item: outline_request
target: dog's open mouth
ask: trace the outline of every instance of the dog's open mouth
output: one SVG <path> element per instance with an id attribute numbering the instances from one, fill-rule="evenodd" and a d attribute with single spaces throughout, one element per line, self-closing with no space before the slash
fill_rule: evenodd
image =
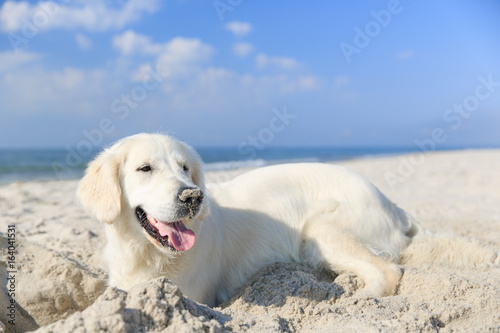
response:
<path id="1" fill-rule="evenodd" d="M 136 207 L 136 215 L 141 225 L 152 238 L 153 238 L 164 247 L 169 247 L 174 250 L 181 251 L 185 251 L 190 249 L 194 246 L 195 240 L 195 236 L 194 232 L 186 227 L 182 221 L 168 222 L 157 221 L 153 216 L 150 215 L 140 207 Z"/>

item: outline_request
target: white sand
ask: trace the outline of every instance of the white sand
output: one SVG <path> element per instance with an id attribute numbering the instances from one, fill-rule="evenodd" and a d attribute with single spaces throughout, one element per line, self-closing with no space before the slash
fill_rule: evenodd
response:
<path id="1" fill-rule="evenodd" d="M 483 271 L 456 269 L 444 266 L 435 267 L 427 265 L 407 266 L 397 295 L 378 299 L 358 299 L 352 296 L 361 282 L 353 275 L 341 274 L 332 282 L 333 277 L 301 265 L 277 263 L 261 271 L 226 304 L 219 308 L 211 309 L 184 298 L 174 285 L 162 278 L 138 285 L 127 293 L 105 286 L 106 268 L 101 261 L 101 251 L 106 241 L 102 225 L 88 216 L 73 199 L 77 181 L 12 184 L 0 187 L 0 232 L 2 291 L 0 295 L 0 320 L 8 331 L 26 331 L 41 327 L 40 332 L 108 331 L 133 332 L 141 330 L 155 332 L 224 331 L 283 332 L 401 332 L 405 331 L 476 332 L 500 332 L 500 268 Z M 427 227 L 436 232 L 474 238 L 496 249 L 500 249 L 500 151 L 496 150 L 431 153 L 418 157 L 404 156 L 356 160 L 340 163 L 365 175 L 391 199 L 416 217 Z M 8 323 L 7 270 L 7 225 L 16 225 L 16 279 L 15 290 L 17 303 L 15 327 Z M 243 171 L 209 173 L 206 178 L 211 181 L 226 180 Z M 399 177 L 397 184 L 387 181 Z"/>

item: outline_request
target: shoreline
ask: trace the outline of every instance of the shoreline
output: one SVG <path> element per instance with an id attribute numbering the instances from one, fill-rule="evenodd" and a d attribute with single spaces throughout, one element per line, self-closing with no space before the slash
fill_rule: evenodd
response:
<path id="1" fill-rule="evenodd" d="M 219 172 L 229 172 L 241 170 L 249 170 L 262 167 L 280 164 L 297 163 L 318 163 L 341 164 L 359 160 L 366 160 L 402 157 L 416 155 L 428 155 L 446 153 L 475 152 L 473 151 L 483 152 L 493 152 L 497 151 L 500 152 L 500 148 L 491 147 L 471 148 L 444 148 L 440 150 L 422 151 L 415 148 L 413 152 L 410 148 L 398 147 L 393 148 L 389 147 L 384 149 L 391 150 L 392 148 L 396 152 L 368 153 L 357 155 L 341 157 L 333 159 L 326 159 L 314 156 L 301 158 L 301 157 L 286 159 L 267 159 L 258 157 L 253 159 L 241 160 L 218 161 L 206 163 L 204 165 L 206 173 Z M 6 173 L 0 174 L 0 187 L 14 183 L 39 182 L 45 183 L 55 181 L 70 181 L 82 179 L 87 163 L 83 168 L 70 168 L 71 175 L 66 177 L 58 177 L 56 170 L 51 177 L 46 172 L 38 178 L 35 176 L 29 176 L 25 178 L 11 179 L 3 179 L 17 173 Z M 354 147 L 353 149 L 361 150 L 370 148 Z M 311 149 L 322 149 L 317 147 L 311 147 Z M 325 149 L 336 149 L 327 146 Z M 300 149 L 298 148 L 292 148 L 284 147 L 287 149 Z M 301 149 L 310 149 L 306 147 Z M 344 149 L 352 149 L 350 148 L 341 148 Z"/>

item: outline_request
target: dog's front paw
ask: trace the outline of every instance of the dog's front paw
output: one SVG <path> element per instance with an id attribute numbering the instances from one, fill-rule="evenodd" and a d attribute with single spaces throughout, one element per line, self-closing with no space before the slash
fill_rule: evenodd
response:
<path id="1" fill-rule="evenodd" d="M 364 287 L 364 288 L 358 290 L 353 296 L 353 298 L 358 299 L 366 299 L 379 298 L 384 296 L 383 293 L 381 293 L 371 288 Z"/>
<path id="2" fill-rule="evenodd" d="M 365 285 L 362 289 L 358 290 L 354 296 L 362 298 L 377 298 L 385 296 L 394 295 L 402 277 L 402 272 L 401 268 L 397 265 L 390 263 L 383 270 L 379 276 L 379 274 L 372 276 L 364 281 Z"/>

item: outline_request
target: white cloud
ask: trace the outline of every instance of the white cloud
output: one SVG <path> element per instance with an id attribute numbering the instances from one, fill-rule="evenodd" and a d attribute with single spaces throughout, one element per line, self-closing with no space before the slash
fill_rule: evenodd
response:
<path id="1" fill-rule="evenodd" d="M 233 53 L 240 57 L 245 57 L 254 51 L 254 48 L 252 44 L 248 43 L 238 42 L 240 43 L 235 43 L 233 46 Z"/>
<path id="2" fill-rule="evenodd" d="M 85 35 L 81 33 L 77 33 L 75 36 L 75 39 L 77 44 L 81 50 L 89 50 L 93 47 L 93 43 L 91 39 Z"/>
<path id="3" fill-rule="evenodd" d="M 0 30 L 5 32 L 10 31 L 15 31 L 20 29 L 21 23 L 21 18 L 27 14 L 30 10 L 30 3 L 23 1 L 18 2 L 10 1 L 6 1 L 0 9 Z"/>
<path id="4" fill-rule="evenodd" d="M 202 43 L 200 39 L 195 39 L 180 37 L 176 37 L 165 43 L 153 43 L 151 37 L 137 33 L 131 30 L 127 30 L 126 32 L 113 38 L 113 46 L 119 50 L 124 55 L 140 54 L 147 55 L 157 55 L 166 62 L 172 63 L 187 62 L 195 62 L 208 59 L 213 52 L 212 46 Z"/>
<path id="5" fill-rule="evenodd" d="M 319 81 L 315 76 L 275 75 L 264 75 L 242 74 L 223 68 L 207 67 L 200 70 L 190 78 L 188 84 L 179 84 L 179 81 L 164 82 L 165 101 L 159 104 L 170 110 L 181 110 L 193 114 L 202 114 L 201 109 L 210 114 L 232 114 L 236 112 L 250 114 L 256 110 L 267 110 L 275 101 L 283 96 L 288 96 L 311 91 L 319 88 Z"/>
<path id="6" fill-rule="evenodd" d="M 0 52 L 0 72 L 12 70 L 21 65 L 28 63 L 33 62 L 39 59 L 40 57 L 38 54 L 25 52 L 21 51 L 17 52 L 7 51 L 5 52 Z"/>
<path id="7" fill-rule="evenodd" d="M 300 64 L 294 58 L 286 57 L 268 56 L 260 52 L 256 57 L 256 65 L 258 70 L 263 70 L 267 68 L 276 68 L 280 69 L 289 70 L 300 68 Z"/>
<path id="8" fill-rule="evenodd" d="M 311 75 L 299 76 L 293 76 L 281 74 L 281 75 L 264 76 L 259 78 L 260 84 L 268 87 L 269 91 L 273 91 L 274 93 L 287 94 L 292 94 L 296 93 L 309 91 L 317 89 L 319 86 L 319 81 L 316 77 Z"/>
<path id="9" fill-rule="evenodd" d="M 40 1 L 36 4 L 31 4 L 26 1 L 14 1 L 8 0 L 0 8 L 0 31 L 7 32 L 22 32 L 27 29 L 39 31 L 57 28 L 69 29 L 76 28 L 84 28 L 93 31 L 103 31 L 111 29 L 118 29 L 122 28 L 128 24 L 140 20 L 144 13 L 153 13 L 159 8 L 159 0 L 128 0 L 118 9 L 112 8 L 101 1 L 85 1 L 81 0 L 75 1 L 70 5 L 62 5 L 57 2 L 51 1 Z"/>
<path id="10" fill-rule="evenodd" d="M 159 57 L 159 62 L 174 66 L 180 63 L 190 63 L 192 64 L 205 61 L 209 59 L 213 52 L 213 48 L 209 45 L 205 44 L 199 39 L 193 39 L 180 37 L 176 37 L 164 45 Z"/>
<path id="11" fill-rule="evenodd" d="M 120 94 L 112 89 L 111 81 L 104 70 L 85 70 L 69 67 L 54 71 L 48 70 L 40 66 L 33 66 L 29 68 L 22 66 L 7 72 L 0 77 L 0 98 L 2 102 L 2 106 L 6 112 L 15 112 L 21 114 L 45 114 L 56 115 L 72 113 L 83 115 L 99 114 L 105 108 L 109 108 L 109 100 Z"/>
<path id="12" fill-rule="evenodd" d="M 128 56 L 135 54 L 155 56 L 157 65 L 160 68 L 171 75 L 178 76 L 187 75 L 194 72 L 203 63 L 207 62 L 213 53 L 213 49 L 210 45 L 205 44 L 199 39 L 195 39 L 180 37 L 176 37 L 165 43 L 154 43 L 150 37 L 129 30 L 113 38 L 113 46 L 119 50 L 123 55 Z M 137 78 L 137 72 L 132 78 Z"/>
<path id="13" fill-rule="evenodd" d="M 232 21 L 233 22 L 228 22 L 225 26 L 226 29 L 232 32 L 235 36 L 239 37 L 243 36 L 247 34 L 252 30 L 252 26 L 250 23 L 246 22 Z"/>
<path id="14" fill-rule="evenodd" d="M 74 68 L 68 67 L 63 69 L 63 70 L 59 72 L 55 72 L 53 75 L 53 81 L 58 87 L 63 88 L 69 90 L 73 90 L 80 87 L 84 82 L 85 78 L 85 74 L 82 70 Z"/>
<path id="15" fill-rule="evenodd" d="M 65 136 L 98 126 L 101 119 L 110 117 L 117 126 L 113 136 L 126 135 L 132 131 L 160 129 L 156 126 L 170 126 L 163 129 L 178 129 L 184 126 L 196 128 L 189 133 L 204 132 L 199 130 L 216 115 L 232 115 L 239 113 L 251 120 L 255 110 L 269 110 L 285 96 L 290 100 L 322 87 L 317 77 L 299 67 L 300 71 L 285 71 L 281 69 L 299 66 L 295 59 L 263 56 L 264 69 L 277 67 L 280 71 L 248 72 L 242 73 L 226 68 L 213 66 L 210 61 L 214 48 L 199 39 L 178 37 L 162 42 L 132 31 L 126 31 L 114 37 L 113 44 L 119 54 L 112 68 L 108 65 L 95 69 L 68 67 L 53 69 L 38 62 L 39 55 L 22 52 L 0 52 L 0 70 L 6 70 L 0 74 L 0 99 L 4 111 L 22 119 L 34 114 L 46 119 L 61 120 L 60 137 L 66 140 Z M 137 107 L 131 108 L 129 118 L 121 119 L 112 103 L 132 93 L 131 83 L 140 88 L 152 71 L 161 74 L 162 78 L 154 91 L 147 90 L 147 98 L 137 103 Z M 120 102 L 120 110 L 127 104 Z M 167 125 L 164 119 L 170 119 Z"/>
<path id="16" fill-rule="evenodd" d="M 130 55 L 135 53 L 150 54 L 158 54 L 162 50 L 162 46 L 160 44 L 156 44 L 152 42 L 150 37 L 137 33 L 132 30 L 128 30 L 120 35 L 118 35 L 113 38 L 113 46 L 119 50 L 122 54 L 126 55 Z"/>
<path id="17" fill-rule="evenodd" d="M 317 77 L 313 75 L 305 75 L 307 76 L 302 76 L 298 77 L 297 82 L 296 88 L 301 91 L 314 90 L 320 87 L 320 83 Z"/>

